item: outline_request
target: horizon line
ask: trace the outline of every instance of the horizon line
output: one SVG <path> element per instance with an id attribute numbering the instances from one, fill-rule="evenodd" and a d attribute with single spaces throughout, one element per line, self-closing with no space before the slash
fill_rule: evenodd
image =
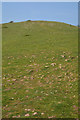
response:
<path id="1" fill-rule="evenodd" d="M 12 21 L 14 23 L 27 22 L 31 21 L 30 22 L 32 21 L 35 22 L 39 21 L 50 22 L 58 22 L 67 24 L 75 26 L 78 26 L 78 24 L 76 25 L 69 23 L 60 21 L 50 20 L 33 20 L 29 19 L 25 21 L 14 21 L 12 20 L 8 22 L 4 22 L 0 23 L 1 24 L 6 24 L 11 22 Z"/>

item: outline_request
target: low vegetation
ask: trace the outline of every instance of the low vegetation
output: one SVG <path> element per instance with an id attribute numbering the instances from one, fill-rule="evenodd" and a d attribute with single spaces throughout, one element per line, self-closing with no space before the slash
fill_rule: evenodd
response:
<path id="1" fill-rule="evenodd" d="M 25 21 L 27 22 L 16 23 L 9 24 L 11 23 L 9 23 L 1 25 L 3 26 L 2 47 L 3 51 L 2 56 L 2 60 L 3 64 L 2 68 L 3 72 L 3 95 L 2 93 L 3 101 L 3 118 L 78 118 L 78 28 L 74 26 L 68 24 L 56 22 L 36 21 L 29 21 L 31 22 Z"/>

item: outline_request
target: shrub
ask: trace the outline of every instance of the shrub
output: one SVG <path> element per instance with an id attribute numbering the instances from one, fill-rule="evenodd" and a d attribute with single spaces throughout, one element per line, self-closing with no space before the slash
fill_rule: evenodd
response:
<path id="1" fill-rule="evenodd" d="M 28 20 L 26 21 L 30 21 L 32 20 Z"/>
<path id="2" fill-rule="evenodd" d="M 13 21 L 8 22 L 11 23 L 13 23 Z"/>

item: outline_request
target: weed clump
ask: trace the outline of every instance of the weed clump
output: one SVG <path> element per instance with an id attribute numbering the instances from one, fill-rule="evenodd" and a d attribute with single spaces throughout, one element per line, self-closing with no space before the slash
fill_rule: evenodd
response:
<path id="1" fill-rule="evenodd" d="M 8 22 L 11 23 L 13 23 L 13 21 Z"/>
<path id="2" fill-rule="evenodd" d="M 32 20 L 27 20 L 29 22 Z"/>

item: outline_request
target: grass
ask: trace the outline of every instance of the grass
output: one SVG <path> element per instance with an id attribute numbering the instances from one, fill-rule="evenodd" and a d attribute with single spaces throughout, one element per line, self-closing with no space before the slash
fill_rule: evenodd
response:
<path id="1" fill-rule="evenodd" d="M 2 64 L 3 76 L 3 90 L 2 88 L 3 94 L 2 93 L 3 102 L 3 118 L 37 118 L 78 118 L 78 28 L 74 26 L 71 26 L 68 24 L 56 22 L 40 21 L 27 21 L 25 22 L 15 23 L 11 23 L 3 24 L 2 27 L 2 58 L 3 66 Z"/>

